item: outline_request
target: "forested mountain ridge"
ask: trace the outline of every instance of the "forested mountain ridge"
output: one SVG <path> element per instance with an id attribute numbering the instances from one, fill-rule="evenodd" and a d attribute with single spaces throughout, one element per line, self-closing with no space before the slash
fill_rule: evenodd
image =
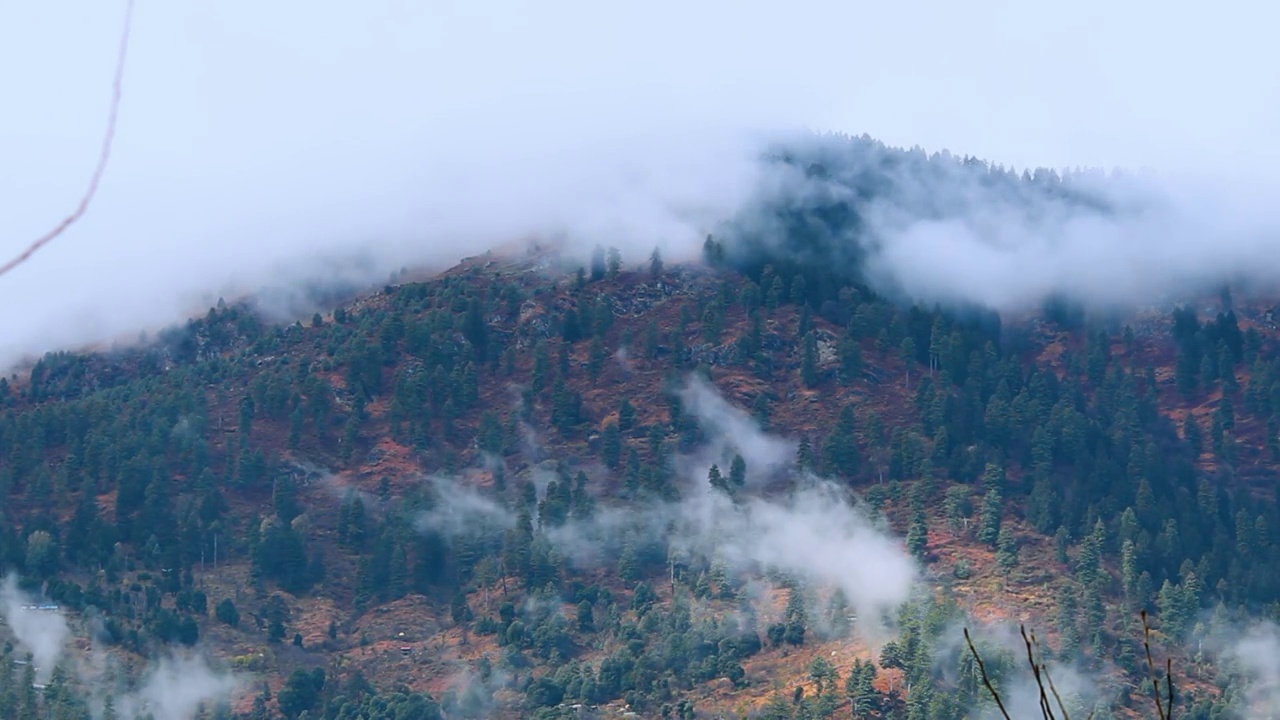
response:
<path id="1" fill-rule="evenodd" d="M 1102 689 L 1084 701 L 1120 716 L 1141 705 L 1142 650 L 1134 622 L 1141 607 L 1154 612 L 1160 648 L 1178 656 L 1179 715 L 1206 718 L 1250 697 L 1231 667 L 1184 650 L 1230 613 L 1274 614 L 1280 512 L 1271 482 L 1280 461 L 1280 335 L 1264 303 L 1235 308 L 1229 294 L 1139 316 L 1095 320 L 1062 304 L 1016 322 L 990 312 L 912 305 L 877 294 L 846 266 L 731 237 L 706 239 L 702 265 L 673 265 L 600 248 L 581 268 L 549 251 L 480 256 L 425 282 L 396 284 L 306 322 L 271 326 L 244 304 L 224 305 L 141 346 L 108 354 L 54 353 L 0 385 L 0 561 L 73 617 L 75 633 L 122 657 L 156 657 L 164 647 L 204 647 L 220 672 L 252 679 L 233 708 L 207 704 L 210 716 L 343 718 L 615 715 L 627 705 L 642 716 L 964 717 L 987 700 L 967 656 L 949 645 L 965 612 L 984 622 L 1026 621 Z M 125 682 L 87 692 L 73 652 L 39 694 L 20 664 L 0 679 L 0 716 L 81 717 L 109 697 L 144 697 Z M 907 595 L 863 596 L 841 573 L 895 585 L 908 565 L 879 541 L 887 528 L 922 570 Z M 831 488 L 854 490 L 888 525 L 818 511 L 841 503 Z M 819 527 L 821 540 L 856 551 L 827 564 L 800 528 L 839 520 L 853 529 Z M 1015 670 L 996 642 L 989 664 L 1013 688 Z M 785 238 L 824 241 L 803 212 Z M 709 510 L 710 532 L 681 507 Z M 891 633 L 874 615 L 892 602 Z M 747 542 L 758 531 L 776 548 Z"/>

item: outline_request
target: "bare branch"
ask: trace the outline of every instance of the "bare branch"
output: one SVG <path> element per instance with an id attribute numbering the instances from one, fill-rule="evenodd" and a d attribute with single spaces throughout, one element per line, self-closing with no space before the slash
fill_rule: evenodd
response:
<path id="1" fill-rule="evenodd" d="M 1053 696 L 1057 703 L 1064 720 L 1070 720 L 1068 711 L 1052 680 L 1047 665 L 1042 664 L 1040 668 Z M 1035 646 L 1039 651 L 1039 644 L 1033 631 L 1031 634 L 1031 641 Z M 1092 718 L 1093 714 L 1091 712 L 1089 718 Z"/>
<path id="2" fill-rule="evenodd" d="M 109 160 L 114 137 L 123 84 L 123 77 L 132 20 L 134 0 L 126 0 L 125 22 L 120 40 L 107 125 L 97 166 L 94 170 L 86 191 L 76 208 L 56 226 L 51 230 L 31 243 L 26 249 L 0 267 L 0 277 L 29 260 L 38 251 L 47 244 L 58 237 L 85 214 L 96 192 Z"/>
<path id="3" fill-rule="evenodd" d="M 1144 644 L 1149 672 L 1158 713 L 1159 720 L 1169 720 L 1170 715 L 1166 713 L 1161 697 L 1159 687 L 1159 681 L 1156 672 L 1150 646 L 1150 637 L 1151 631 L 1146 610 L 1144 609 L 1140 612 L 1144 631 Z M 1172 702 L 1171 687 L 1170 688 L 1170 703 Z M 1168 666 L 1171 672 L 1171 659 Z"/>
<path id="4" fill-rule="evenodd" d="M 1040 645 L 1034 633 L 1028 634 L 1024 625 L 1019 627 L 1027 650 L 1027 660 L 1040 691 L 1039 706 L 1043 720 L 1057 720 L 1046 692 L 1046 685 L 1064 720 L 1070 720 L 1067 708 L 1053 681 L 1046 664 L 1038 664 L 1035 658 L 1035 651 L 1040 651 Z M 1165 665 L 1165 693 L 1163 698 L 1160 689 L 1160 682 L 1153 659 L 1150 644 L 1151 631 L 1145 609 L 1141 614 L 1144 631 L 1144 643 L 1154 696 L 1159 720 L 1172 720 L 1174 693 L 1172 685 L 1172 658 L 1167 658 Z M 964 627 L 964 637 L 981 673 L 983 683 L 994 700 L 1005 720 L 1011 720 L 998 693 L 990 681 L 983 662 L 972 640 L 968 629 Z M 1096 706 L 1088 715 L 1086 720 L 1093 720 L 1097 711 Z"/>
<path id="5" fill-rule="evenodd" d="M 1056 720 L 1048 701 L 1047 695 L 1041 675 L 1041 668 L 1037 663 L 1034 657 L 1032 649 L 1032 643 L 1028 636 L 1027 632 L 1024 625 L 1020 625 L 1020 632 L 1025 644 L 1028 663 L 1031 669 L 1039 691 L 1039 701 L 1042 714 L 1045 720 Z"/>
<path id="6" fill-rule="evenodd" d="M 984 684 L 988 691 L 992 696 L 1005 720 L 1011 720 L 1010 716 L 1006 710 L 998 693 L 989 680 L 984 664 L 971 639 L 968 629 L 964 628 L 964 636 L 971 652 L 977 663 Z"/>

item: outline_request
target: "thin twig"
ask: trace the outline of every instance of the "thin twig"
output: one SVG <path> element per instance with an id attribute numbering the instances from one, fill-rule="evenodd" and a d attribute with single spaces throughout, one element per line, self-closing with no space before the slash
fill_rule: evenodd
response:
<path id="1" fill-rule="evenodd" d="M 1140 612 L 1144 630 L 1144 644 L 1146 655 L 1153 691 L 1158 713 L 1160 720 L 1169 720 L 1169 716 L 1165 711 L 1161 698 L 1159 687 L 1159 683 L 1152 656 L 1150 644 L 1150 635 L 1151 631 L 1146 610 L 1145 609 Z M 1169 666 L 1171 671 L 1171 659 Z"/>
<path id="2" fill-rule="evenodd" d="M 1006 710 L 998 693 L 990 682 L 983 662 L 973 643 L 967 628 L 963 628 L 964 636 L 970 650 L 978 665 L 983 683 L 995 701 L 1003 717 L 1007 720 L 1011 720 L 1010 716 Z"/>
<path id="3" fill-rule="evenodd" d="M 1064 720 L 1070 720 L 1067 708 L 1053 681 L 1047 665 L 1035 662 L 1034 651 L 1040 649 L 1038 640 L 1032 632 L 1029 636 L 1024 626 L 1019 627 L 1027 649 L 1027 658 L 1040 691 L 1040 709 L 1045 720 L 1056 720 L 1045 692 L 1045 683 L 1057 704 Z M 1141 612 L 1144 631 L 1144 644 L 1159 720 L 1172 720 L 1174 693 L 1172 682 L 1172 658 L 1166 658 L 1165 693 L 1167 708 L 1160 692 L 1159 678 L 1156 671 L 1150 644 L 1151 631 L 1146 611 Z M 1011 720 L 998 693 L 990 681 L 983 662 L 971 638 L 969 631 L 965 627 L 964 635 L 970 651 L 978 665 L 983 683 L 994 700 L 1005 720 Z M 1096 706 L 1089 713 L 1086 720 L 1093 720 L 1097 712 Z"/>
<path id="4" fill-rule="evenodd" d="M 1070 720 L 1069 715 L 1064 703 L 1055 686 L 1049 673 L 1047 666 L 1042 666 L 1042 670 L 1045 678 L 1049 685 L 1051 693 L 1056 701 L 1063 716 L 1064 720 Z M 1088 717 L 1092 718 L 1092 714 Z"/>
<path id="5" fill-rule="evenodd" d="M 1068 711 L 1053 682 L 1050 674 L 1047 665 L 1041 665 L 1041 670 L 1053 696 L 1057 703 L 1064 720 L 1070 720 Z M 1033 631 L 1030 638 L 1038 651 L 1039 649 L 1039 644 Z M 1092 712 L 1089 717 L 1092 718 Z"/>
<path id="6" fill-rule="evenodd" d="M 1041 668 L 1035 661 L 1032 649 L 1032 643 L 1028 636 L 1024 625 L 1020 625 L 1020 632 L 1025 644 L 1028 664 L 1030 665 L 1035 680 L 1039 690 L 1039 700 L 1042 714 L 1046 720 L 1056 720 L 1049 703 L 1044 684 L 1041 678 Z"/>
<path id="7" fill-rule="evenodd" d="M 93 172 L 87 189 L 76 208 L 56 226 L 44 235 L 37 239 L 18 255 L 0 267 L 0 277 L 29 260 L 41 248 L 59 236 L 84 215 L 97 191 L 98 186 L 108 163 L 114 138 L 123 84 L 123 78 L 133 13 L 134 0 L 126 0 L 125 24 L 120 39 L 107 125 L 97 165 Z"/>

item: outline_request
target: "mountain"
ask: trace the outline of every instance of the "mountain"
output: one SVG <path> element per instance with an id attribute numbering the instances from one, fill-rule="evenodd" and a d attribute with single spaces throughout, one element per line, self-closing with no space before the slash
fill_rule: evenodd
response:
<path id="1" fill-rule="evenodd" d="M 777 157 L 833 192 L 771 199 L 706 238 L 702 264 L 675 264 L 598 248 L 585 263 L 543 247 L 480 255 L 420 282 L 395 282 L 302 323 L 268 324 L 248 301 L 220 306 L 141 345 L 105 352 L 53 352 L 0 384 L 0 561 L 15 577 L 0 597 L 12 636 L 0 678 L 0 716 L 44 719 L 134 715 L 267 718 L 598 717 L 974 717 L 994 710 L 959 628 L 974 628 L 988 671 L 1020 717 L 1039 713 L 1013 625 L 1035 628 L 1079 716 L 1146 716 L 1152 701 L 1139 611 L 1151 611 L 1155 654 L 1172 656 L 1179 717 L 1256 713 L 1268 699 L 1262 666 L 1280 587 L 1274 478 L 1280 461 L 1280 327 L 1270 302 L 1190 291 L 1181 305 L 1102 314 L 1061 297 L 1019 316 L 971 305 L 912 303 L 900 289 L 876 283 L 861 262 L 879 243 L 865 218 L 894 213 L 948 217 L 973 195 L 945 193 L 960 172 L 1029 214 L 1058 202 L 1104 214 L 1126 212 L 1056 176 L 1017 176 L 966 160 L 930 157 L 855 142 L 854 162 L 798 152 Z M 886 166 L 907 166 L 921 193 L 893 190 Z"/>

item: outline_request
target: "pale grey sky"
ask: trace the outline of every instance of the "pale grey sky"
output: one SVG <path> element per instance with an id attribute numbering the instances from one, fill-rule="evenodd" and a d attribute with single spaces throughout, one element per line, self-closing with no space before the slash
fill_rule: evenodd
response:
<path id="1" fill-rule="evenodd" d="M 871 134 L 893 144 L 952 150 L 1015 165 L 1151 166 L 1221 180 L 1233 187 L 1271 188 L 1280 151 L 1276 133 L 1280 54 L 1266 48 L 1280 12 L 1266 3 L 1106 2 L 879 2 L 719 0 L 598 3 L 585 0 L 275 0 L 138 0 L 117 144 L 96 203 L 82 223 L 1 283 L 0 364 L 25 351 L 119 334 L 179 318 L 236 282 L 250 287 L 319 252 L 369 251 L 385 265 L 452 260 L 521 234 L 558 227 L 640 248 L 697 235 L 699 219 L 734 207 L 752 187 L 752 168 L 744 156 L 754 133 L 798 127 Z M 0 5 L 0 253 L 15 252 L 72 208 L 92 168 L 104 121 L 123 0 L 43 0 Z"/>

